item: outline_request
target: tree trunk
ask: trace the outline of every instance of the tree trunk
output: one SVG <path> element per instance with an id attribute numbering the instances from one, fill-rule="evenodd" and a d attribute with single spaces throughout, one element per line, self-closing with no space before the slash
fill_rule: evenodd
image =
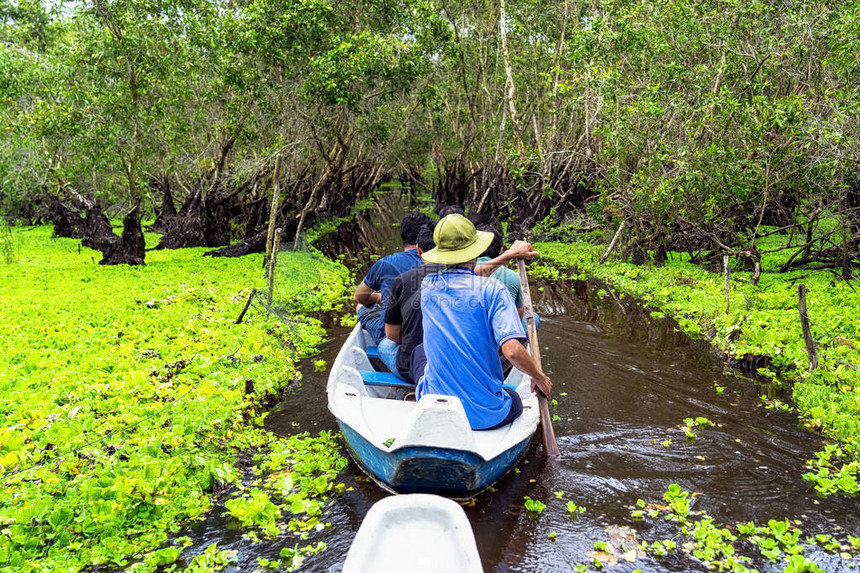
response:
<path id="1" fill-rule="evenodd" d="M 134 206 L 124 218 L 124 228 L 122 237 L 117 236 L 113 231 L 112 226 L 99 205 L 85 197 L 70 187 L 66 186 L 62 189 L 85 214 L 79 226 L 82 237 L 82 245 L 101 252 L 103 257 L 99 264 L 112 265 L 120 264 L 139 265 L 144 265 L 145 249 L 144 237 L 140 225 L 140 214 L 139 203 Z"/>
<path id="2" fill-rule="evenodd" d="M 516 93 L 508 49 L 506 27 L 506 17 L 505 0 L 500 0 L 500 17 L 499 22 L 502 51 L 506 79 L 505 83 L 506 93 L 506 98 L 512 125 L 517 143 L 518 150 L 522 151 L 524 147 L 522 140 L 522 129 L 519 122 L 515 101 Z"/>

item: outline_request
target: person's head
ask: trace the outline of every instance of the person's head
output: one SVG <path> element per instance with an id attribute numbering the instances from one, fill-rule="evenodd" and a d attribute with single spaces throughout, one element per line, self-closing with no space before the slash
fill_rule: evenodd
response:
<path id="1" fill-rule="evenodd" d="M 434 233 L 435 248 L 424 253 L 423 257 L 426 262 L 456 266 L 471 263 L 488 248 L 494 237 L 492 233 L 477 231 L 471 221 L 461 215 L 453 214 L 445 217 L 437 223 Z"/>
<path id="2" fill-rule="evenodd" d="M 419 255 L 420 255 L 435 248 L 435 244 L 433 236 L 435 227 L 435 222 L 423 226 L 419 232 L 417 239 L 418 249 Z"/>
<path id="3" fill-rule="evenodd" d="M 456 205 L 447 205 L 440 208 L 438 212 L 440 219 L 452 214 L 456 214 L 460 215 L 465 216 L 465 212 L 460 206 Z"/>
<path id="4" fill-rule="evenodd" d="M 482 224 L 477 226 L 477 230 L 493 233 L 494 238 L 485 252 L 479 256 L 493 258 L 497 257 L 501 254 L 503 247 L 503 237 L 501 231 L 490 225 Z"/>
<path id="5" fill-rule="evenodd" d="M 403 245 L 413 245 L 417 244 L 418 234 L 423 226 L 432 223 L 432 219 L 426 214 L 419 212 L 413 212 L 406 215 L 402 220 L 400 226 L 400 233 Z"/>

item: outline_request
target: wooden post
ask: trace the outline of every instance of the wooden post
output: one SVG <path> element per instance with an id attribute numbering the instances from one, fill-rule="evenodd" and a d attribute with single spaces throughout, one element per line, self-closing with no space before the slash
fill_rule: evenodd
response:
<path id="1" fill-rule="evenodd" d="M 240 314 L 234 324 L 240 324 L 245 314 L 250 306 L 253 299 L 257 292 L 257 289 L 252 289 L 246 302 Z"/>
<path id="2" fill-rule="evenodd" d="M 626 220 L 623 220 L 620 225 L 613 237 L 605 253 L 601 256 L 599 260 L 599 264 L 603 264 L 608 258 L 611 253 L 614 249 L 618 240 L 626 225 Z"/>
<path id="3" fill-rule="evenodd" d="M 526 319 L 527 331 L 531 356 L 538 368 L 542 370 L 541 354 L 535 321 L 524 260 L 519 258 L 517 262 L 524 307 L 524 318 Z M 551 458 L 557 458 L 560 454 L 555 436 L 547 397 L 538 388 L 537 393 L 542 433 L 544 456 Z"/>
<path id="4" fill-rule="evenodd" d="M 274 281 L 276 264 L 278 255 L 282 231 L 282 228 L 275 229 L 272 251 L 267 271 L 268 281 L 267 303 L 271 308 L 273 297 Z"/>
<path id="5" fill-rule="evenodd" d="M 276 222 L 280 196 L 280 176 L 282 156 L 278 155 L 276 159 L 273 174 L 273 196 L 270 210 L 270 214 L 267 237 L 266 248 L 266 252 L 264 260 L 264 268 L 268 274 L 270 257 L 272 256 L 272 246 Z"/>
<path id="6" fill-rule="evenodd" d="M 723 255 L 724 277 L 724 287 L 726 307 L 726 313 L 728 314 L 730 308 L 729 287 L 730 273 L 729 262 L 730 258 L 729 255 Z"/>
<path id="7" fill-rule="evenodd" d="M 807 313 L 806 296 L 806 291 L 805 284 L 798 284 L 799 304 L 798 305 L 803 337 L 805 343 L 809 361 L 808 371 L 812 371 L 816 369 L 818 365 L 818 359 L 814 341 L 812 337 Z"/>

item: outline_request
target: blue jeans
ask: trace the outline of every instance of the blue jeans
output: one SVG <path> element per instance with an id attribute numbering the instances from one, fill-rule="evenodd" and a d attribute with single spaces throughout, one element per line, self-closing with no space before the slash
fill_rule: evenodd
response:
<path id="1" fill-rule="evenodd" d="M 402 378 L 396 367 L 396 359 L 398 351 L 401 345 L 387 338 L 383 338 L 378 342 L 377 349 L 378 355 L 381 361 L 388 367 L 391 372 L 400 378 Z"/>
<path id="2" fill-rule="evenodd" d="M 363 328 L 369 332 L 373 336 L 378 344 L 384 336 L 384 329 L 382 308 L 378 303 L 371 306 L 363 306 L 357 310 L 357 318 Z"/>

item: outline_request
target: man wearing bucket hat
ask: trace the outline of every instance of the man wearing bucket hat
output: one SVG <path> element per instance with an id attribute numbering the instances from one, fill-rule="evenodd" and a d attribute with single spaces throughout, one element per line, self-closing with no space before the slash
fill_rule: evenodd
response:
<path id="1" fill-rule="evenodd" d="M 421 287 L 421 305 L 423 317 L 424 341 L 412 354 L 411 374 L 417 381 L 416 399 L 426 394 L 454 395 L 460 399 L 472 428 L 478 430 L 493 429 L 511 422 L 522 413 L 522 401 L 516 393 L 505 388 L 499 349 L 513 365 L 532 378 L 532 385 L 549 397 L 552 386 L 551 380 L 538 368 L 519 340 L 527 338 L 512 298 L 507 289 L 498 280 L 477 276 L 473 271 L 477 257 L 483 253 L 493 240 L 493 233 L 478 232 L 468 219 L 457 214 L 447 216 L 439 221 L 434 232 L 435 248 L 422 254 L 425 261 L 445 265 L 445 269 L 423 279 Z"/>

